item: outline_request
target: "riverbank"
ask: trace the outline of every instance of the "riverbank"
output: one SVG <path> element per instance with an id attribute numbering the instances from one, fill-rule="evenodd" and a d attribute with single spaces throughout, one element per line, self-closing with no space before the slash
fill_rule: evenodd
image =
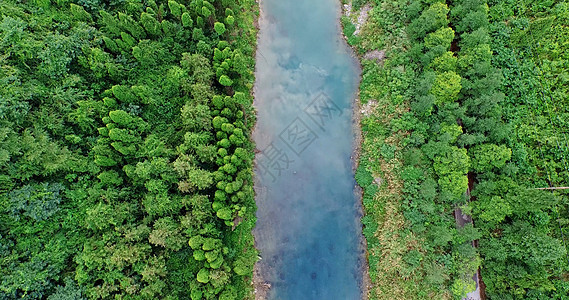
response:
<path id="1" fill-rule="evenodd" d="M 252 299 L 259 300 L 266 300 L 271 286 L 265 279 L 266 278 L 261 271 L 258 263 L 262 256 L 258 256 L 258 260 L 255 263 L 253 269 L 253 274 L 251 281 L 253 292 Z M 262 0 L 255 0 L 256 5 L 258 9 L 258 13 L 254 22 L 256 30 L 256 40 L 259 41 L 259 34 L 261 27 L 261 22 L 263 14 L 262 5 Z M 251 94 L 253 101 L 253 107 L 255 107 L 255 113 L 257 113 L 255 104 L 256 100 L 256 90 L 257 86 L 255 84 L 251 90 Z M 255 200 L 260 192 L 259 189 L 259 183 L 257 182 L 254 184 Z M 255 62 L 259 59 L 260 54 L 258 50 L 258 44 L 256 44 L 255 49 Z M 255 238 L 255 247 L 259 252 L 259 247 Z M 255 147 L 255 156 L 261 151 Z M 257 74 L 257 68 L 258 64 L 256 63 L 254 72 Z M 253 133 L 257 127 L 257 122 L 253 128 Z M 257 176 L 254 175 L 252 179 L 257 180 Z M 254 168 L 256 167 L 254 164 Z"/>
<path id="2" fill-rule="evenodd" d="M 340 0 L 340 9 L 338 17 L 338 23 L 346 47 L 350 48 L 352 55 L 357 62 L 360 70 L 358 84 L 357 93 L 353 99 L 352 104 L 352 126 L 354 134 L 354 145 L 351 157 L 352 165 L 352 172 L 355 174 L 359 164 L 362 147 L 363 139 L 361 127 L 361 121 L 363 116 L 369 115 L 372 109 L 368 104 L 362 108 L 360 98 L 360 90 L 359 86 L 362 78 L 362 67 L 361 62 L 364 57 L 356 53 L 357 49 L 348 44 L 348 37 L 345 33 L 345 28 L 342 22 L 342 17 L 347 15 L 348 17 L 351 12 L 351 6 L 344 5 L 344 1 Z M 361 271 L 363 275 L 363 279 L 361 283 L 362 291 L 362 300 L 367 300 L 372 286 L 369 273 L 368 248 L 367 241 L 362 233 L 360 244 L 362 256 L 361 259 Z M 363 199 L 363 189 L 357 182 L 354 189 L 356 199 L 358 199 L 358 210 L 362 219 L 365 214 Z M 358 18 L 360 28 L 365 22 L 367 18 Z"/>
<path id="3" fill-rule="evenodd" d="M 253 294 L 253 299 L 258 300 L 266 300 L 271 287 L 271 284 L 264 279 L 268 276 L 263 274 L 262 270 L 260 269 L 259 262 L 262 258 L 259 254 L 257 262 L 254 264 L 252 280 Z M 259 12 L 255 21 L 255 26 L 257 30 L 256 39 L 258 41 L 261 28 L 261 24 L 263 16 L 262 0 L 255 0 Z M 252 91 L 253 106 L 256 108 L 255 102 L 257 101 L 256 94 L 256 90 L 257 86 L 254 84 Z M 259 187 L 259 182 L 254 183 L 255 199 L 260 192 Z M 258 45 L 256 45 L 255 50 L 256 58 L 256 62 L 262 55 L 258 49 Z M 259 247 L 257 243 L 257 239 L 255 239 L 255 247 L 259 252 Z M 255 150 L 255 155 L 261 152 L 257 147 Z M 256 64 L 255 70 L 255 74 L 257 74 L 257 68 L 258 64 Z M 254 132 L 257 127 L 256 123 L 252 131 Z M 257 180 L 257 176 L 254 176 L 254 180 Z"/>
<path id="4" fill-rule="evenodd" d="M 367 241 L 373 299 L 447 299 L 468 297 L 477 287 L 478 276 L 472 278 L 480 266 L 487 294 L 497 297 L 546 294 L 567 294 L 567 281 L 558 279 L 567 275 L 565 267 L 564 227 L 557 206 L 561 203 L 558 196 L 532 190 L 532 186 L 562 185 L 559 174 L 566 173 L 559 163 L 549 160 L 554 157 L 561 159 L 567 149 L 542 141 L 560 139 L 553 129 L 561 125 L 558 110 L 564 111 L 548 87 L 548 72 L 556 73 L 548 67 L 563 64 L 557 50 L 535 49 L 533 39 L 541 39 L 544 46 L 550 40 L 560 39 L 566 28 L 561 25 L 543 26 L 545 19 L 555 25 L 555 17 L 542 18 L 545 12 L 560 17 L 566 6 L 505 9 L 509 4 L 499 3 L 489 5 L 485 2 L 474 5 L 467 1 L 439 2 L 428 4 L 418 1 L 385 0 L 355 7 L 353 13 L 346 13 L 342 21 L 347 40 L 362 58 L 363 71 L 360 94 L 364 115 L 361 119 L 363 142 L 356 178 L 364 190 L 363 201 L 366 213 L 362 220 Z M 519 288 L 519 280 L 510 278 L 508 264 L 515 264 L 525 279 L 538 276 L 543 283 Z M 540 243 L 528 243 L 529 250 L 519 249 L 519 241 L 530 235 Z M 552 246 L 546 259 L 536 252 L 542 242 Z M 465 195 L 470 182 L 476 202 L 469 202 Z M 475 227 L 471 222 L 457 223 L 465 215 L 473 216 Z M 541 207 L 529 204 L 530 199 L 544 199 Z M 549 127 L 535 120 L 548 120 L 548 109 L 556 112 L 549 115 Z M 469 23 L 474 14 L 481 22 Z M 532 76 L 530 81 L 540 85 L 529 85 L 526 76 Z M 353 3 L 346 3 L 345 10 L 350 11 Z M 534 19 L 527 19 L 526 14 L 536 14 Z M 518 27 L 523 21 L 533 25 Z M 534 222 L 537 215 L 544 222 Z M 521 255 L 535 260 L 520 259 Z"/>
<path id="5" fill-rule="evenodd" d="M 399 1 L 384 1 L 381 11 L 371 4 L 365 4 L 352 11 L 352 3 L 344 3 L 343 31 L 347 40 L 358 54 L 363 66 L 363 77 L 359 92 L 361 100 L 360 121 L 363 131 L 362 147 L 356 178 L 364 190 L 363 202 L 366 214 L 362 220 L 365 227 L 363 231 L 368 243 L 368 257 L 372 286 L 369 299 L 451 299 L 448 289 L 438 289 L 433 285 L 427 285 L 425 279 L 429 272 L 428 267 L 421 262 L 429 250 L 423 246 L 426 236 L 412 232 L 406 213 L 407 207 L 406 184 L 402 177 L 407 167 L 404 155 L 406 142 L 411 132 L 395 125 L 409 112 L 410 95 L 407 91 L 406 85 L 410 85 L 413 73 L 411 68 L 403 63 L 407 46 L 410 42 L 405 34 L 405 9 Z M 444 270 L 440 264 L 431 263 L 436 269 Z"/>
<path id="6" fill-rule="evenodd" d="M 354 45 L 352 47 L 354 51 L 365 50 L 357 55 L 360 60 L 365 60 L 374 64 L 381 66 L 386 57 L 386 53 L 385 49 L 369 49 L 359 48 L 355 45 L 360 41 L 358 40 L 362 35 L 362 30 L 368 21 L 369 15 L 373 8 L 370 3 L 366 3 L 357 10 L 353 11 L 352 3 L 348 2 L 343 5 L 344 16 L 345 17 L 343 29 L 344 35 L 346 41 L 352 41 Z M 363 107 L 358 115 L 358 121 L 361 121 L 361 117 L 371 117 L 378 102 L 374 99 L 370 99 Z M 480 299 L 480 291 L 478 287 L 478 279 L 479 273 L 478 270 L 474 276 L 476 284 L 476 290 L 467 294 L 465 299 Z M 387 176 L 401 183 L 393 186 L 401 189 L 404 185 L 401 180 L 396 179 L 399 174 L 391 174 Z M 386 213 L 387 216 L 395 213 L 394 208 L 387 204 L 385 208 L 389 209 L 391 213 Z M 382 179 L 379 176 L 374 178 L 374 182 L 381 186 Z M 390 173 L 385 169 L 393 169 L 386 166 L 386 168 L 382 168 L 386 175 Z M 392 196 L 398 193 L 398 190 L 391 190 Z M 402 147 L 396 143 L 389 143 L 396 147 Z M 365 37 L 369 32 L 364 31 L 363 36 Z M 457 228 L 462 228 L 465 224 L 460 224 Z M 346 34 L 352 33 L 349 37 Z M 399 161 L 398 164 L 405 164 Z M 460 208 L 455 209 L 460 211 Z M 398 218 L 392 218 L 395 220 Z M 472 244 L 474 245 L 474 240 Z"/>
<path id="7" fill-rule="evenodd" d="M 378 264 L 389 262 L 391 268 L 397 268 L 398 256 L 400 246 L 394 247 L 389 247 L 387 241 L 398 241 L 397 236 L 388 236 L 390 232 L 395 233 L 400 231 L 403 223 L 398 206 L 400 195 L 401 183 L 396 174 L 392 174 L 390 170 L 397 170 L 393 164 L 385 161 L 377 161 L 379 168 L 375 167 L 375 171 L 370 171 L 370 165 L 375 161 L 369 156 L 373 153 L 364 143 L 369 144 L 370 140 L 369 130 L 364 130 L 359 142 L 358 152 L 355 156 L 357 160 L 357 168 L 356 179 L 363 188 L 364 194 L 361 199 L 362 205 L 365 209 L 365 217 L 361 220 L 364 224 L 363 232 L 366 238 L 366 254 L 369 268 L 367 275 L 370 279 L 368 290 L 369 298 L 375 299 L 379 296 L 378 289 L 384 293 L 384 298 L 399 299 L 409 299 L 410 294 L 406 294 L 403 289 L 394 284 L 393 280 L 384 275 L 385 283 L 381 283 L 381 274 L 388 274 L 389 269 L 385 268 L 378 272 Z M 344 39 L 352 47 L 363 67 L 363 77 L 368 71 L 370 64 L 381 64 L 383 57 L 379 55 L 369 55 L 368 53 L 379 53 L 378 49 L 368 50 L 357 46 L 357 41 L 361 38 L 362 30 L 365 26 L 368 19 L 368 13 L 372 8 L 370 4 L 366 4 L 362 9 L 353 11 L 351 1 L 342 5 L 343 10 L 342 25 Z M 380 102 L 375 99 L 361 99 L 360 96 L 367 91 L 363 82 L 358 91 L 357 104 L 354 114 L 359 129 L 367 125 L 370 120 L 376 116 Z M 381 217 L 376 213 L 381 210 L 385 212 L 387 222 L 382 222 Z M 387 186 L 386 193 L 378 194 L 379 189 Z M 382 117 L 382 123 L 388 123 L 387 115 Z M 385 249 L 380 250 L 379 244 L 376 244 L 376 238 Z M 381 196 L 385 201 L 379 201 Z M 383 256 L 380 262 L 379 256 Z M 384 108 L 387 103 L 383 102 Z"/>

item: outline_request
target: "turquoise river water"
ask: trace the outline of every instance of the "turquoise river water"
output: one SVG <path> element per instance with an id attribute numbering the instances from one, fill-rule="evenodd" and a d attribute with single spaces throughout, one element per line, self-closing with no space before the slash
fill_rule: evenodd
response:
<path id="1" fill-rule="evenodd" d="M 254 137 L 259 151 L 256 156 L 257 226 L 254 232 L 261 259 L 256 266 L 264 281 L 270 284 L 268 299 L 297 300 L 308 299 L 362 299 L 362 278 L 365 258 L 362 245 L 359 198 L 356 191 L 351 157 L 354 150 L 353 103 L 356 96 L 360 70 L 357 61 L 343 39 L 339 25 L 340 5 L 339 0 L 262 0 L 256 71 L 255 101 L 258 117 Z"/>

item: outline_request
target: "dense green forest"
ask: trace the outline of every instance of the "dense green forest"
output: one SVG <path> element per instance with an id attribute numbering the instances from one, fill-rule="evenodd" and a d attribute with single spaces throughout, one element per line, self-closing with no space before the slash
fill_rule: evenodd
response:
<path id="1" fill-rule="evenodd" d="M 250 299 L 252 267 L 257 258 L 251 233 L 255 220 L 255 206 L 252 185 L 253 146 L 249 137 L 255 119 L 250 91 L 253 83 L 257 6 L 253 0 L 76 0 L 2 0 L 0 7 L 0 299 Z"/>
<path id="2" fill-rule="evenodd" d="M 351 2 L 354 13 L 342 20 L 348 41 L 362 57 L 374 50 L 383 50 L 383 60 L 364 59 L 360 98 L 363 107 L 371 108 L 371 113 L 363 117 L 361 122 L 364 140 L 356 180 L 364 189 L 363 201 L 366 213 L 363 219 L 372 284 L 370 299 L 459 299 L 474 289 L 473 275 L 479 268 L 486 299 L 569 299 L 569 256 L 566 242 L 569 237 L 569 203 L 565 190 L 535 190 L 539 188 L 567 186 L 569 173 L 569 113 L 567 103 L 569 27 L 569 4 L 563 1 L 537 1 L 461 0 L 451 1 L 355 0 Z M 458 226 L 453 213 L 459 210 L 473 218 L 473 225 Z M 354 35 L 359 12 L 369 9 L 369 17 L 358 34 Z"/>

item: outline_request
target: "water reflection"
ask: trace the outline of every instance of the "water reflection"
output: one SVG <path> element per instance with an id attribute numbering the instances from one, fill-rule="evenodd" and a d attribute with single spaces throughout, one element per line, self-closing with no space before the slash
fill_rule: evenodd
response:
<path id="1" fill-rule="evenodd" d="M 256 158 L 257 222 L 255 238 L 262 257 L 258 267 L 272 287 L 269 297 L 273 299 L 359 299 L 361 276 L 359 261 L 362 253 L 360 248 L 361 228 L 358 201 L 354 195 L 354 183 L 350 157 L 353 147 L 352 113 L 351 104 L 357 88 L 358 68 L 347 47 L 339 42 L 339 28 L 337 24 L 339 13 L 339 2 L 335 0 L 292 0 L 288 1 L 264 0 L 261 4 L 263 11 L 259 38 L 255 93 L 258 122 L 254 137 L 260 151 Z"/>

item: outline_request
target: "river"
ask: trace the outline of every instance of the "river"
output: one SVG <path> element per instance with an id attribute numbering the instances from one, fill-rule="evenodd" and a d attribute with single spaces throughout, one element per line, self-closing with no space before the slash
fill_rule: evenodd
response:
<path id="1" fill-rule="evenodd" d="M 258 220 L 254 233 L 261 258 L 256 267 L 262 277 L 271 287 L 267 295 L 268 299 L 296 300 L 307 299 L 361 299 L 365 256 L 362 244 L 360 199 L 356 191 L 351 158 L 355 144 L 355 132 L 353 126 L 353 103 L 357 93 L 360 71 L 358 63 L 342 37 L 339 24 L 340 4 L 338 0 L 263 0 L 261 4 L 255 90 L 255 105 L 258 117 L 254 137 L 258 151 L 255 161 L 257 214 Z"/>

